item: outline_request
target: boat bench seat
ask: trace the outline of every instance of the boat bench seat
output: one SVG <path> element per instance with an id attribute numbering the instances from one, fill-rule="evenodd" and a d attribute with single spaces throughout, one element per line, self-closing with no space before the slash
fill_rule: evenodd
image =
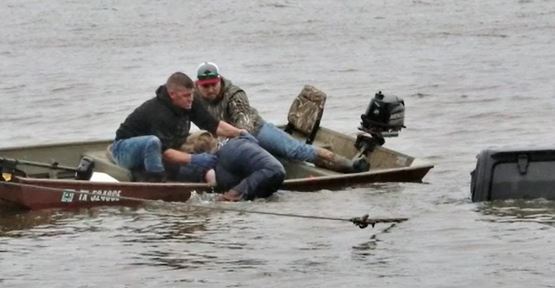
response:
<path id="1" fill-rule="evenodd" d="M 294 100 L 289 110 L 287 119 L 289 120 L 284 130 L 291 135 L 294 132 L 298 132 L 306 139 L 305 144 L 312 144 L 318 131 L 320 123 L 322 117 L 327 96 L 324 92 L 311 85 L 305 85 L 299 95 Z"/>
<path id="2" fill-rule="evenodd" d="M 83 153 L 83 156 L 87 156 L 93 159 L 95 164 L 94 171 L 106 173 L 113 177 L 119 181 L 126 181 L 124 182 L 132 181 L 132 175 L 130 170 L 124 168 L 119 166 L 113 162 L 107 154 L 109 152 L 106 150 L 102 150 L 98 151 L 87 151 Z"/>

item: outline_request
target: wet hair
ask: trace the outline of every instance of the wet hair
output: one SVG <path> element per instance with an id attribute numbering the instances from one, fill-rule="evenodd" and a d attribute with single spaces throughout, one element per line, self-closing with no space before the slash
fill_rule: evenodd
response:
<path id="1" fill-rule="evenodd" d="M 166 83 L 166 87 L 169 91 L 173 91 L 178 89 L 179 88 L 184 88 L 193 89 L 194 87 L 194 83 L 192 79 L 188 76 L 185 74 L 181 72 L 174 72 L 168 79 Z"/>
<path id="2" fill-rule="evenodd" d="M 187 137 L 186 141 L 180 148 L 180 150 L 191 154 L 203 153 L 204 152 L 211 153 L 215 153 L 218 148 L 218 140 L 209 132 L 205 130 L 201 130 L 196 132 L 192 133 Z"/>

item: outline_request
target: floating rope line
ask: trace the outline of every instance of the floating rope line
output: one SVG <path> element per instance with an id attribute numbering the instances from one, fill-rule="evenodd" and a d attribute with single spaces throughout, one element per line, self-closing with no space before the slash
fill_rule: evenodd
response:
<path id="1" fill-rule="evenodd" d="M 373 227 L 378 223 L 400 223 L 408 220 L 408 218 L 369 218 L 368 213 L 360 217 L 346 218 L 341 218 L 321 216 L 295 214 L 250 210 L 227 207 L 213 206 L 198 205 L 185 202 L 170 202 L 175 204 L 179 203 L 191 207 L 201 209 L 206 209 L 232 212 L 258 214 L 278 216 L 311 219 L 325 220 L 350 222 L 362 229 L 370 225 Z M 92 196 L 93 194 L 88 192 L 73 190 L 63 189 L 23 183 L 0 181 L 0 185 L 36 188 L 54 192 L 68 192 Z M 110 199 L 110 198 L 149 203 L 159 203 L 164 201 L 159 200 L 147 199 L 128 196 L 115 196 L 103 195 L 106 199 Z"/>
<path id="2" fill-rule="evenodd" d="M 188 204 L 189 206 L 197 208 L 204 208 L 218 210 L 235 212 L 244 213 L 250 213 L 268 215 L 278 216 L 299 218 L 310 219 L 329 220 L 336 221 L 344 221 L 353 223 L 361 228 L 365 228 L 369 225 L 373 226 L 378 223 L 398 223 L 403 222 L 408 220 L 408 218 L 369 218 L 368 214 L 363 215 L 362 217 L 344 218 L 329 217 L 323 216 L 307 215 L 284 213 L 262 211 L 250 210 L 239 209 L 235 208 L 223 207 L 212 207 L 192 204 Z"/>

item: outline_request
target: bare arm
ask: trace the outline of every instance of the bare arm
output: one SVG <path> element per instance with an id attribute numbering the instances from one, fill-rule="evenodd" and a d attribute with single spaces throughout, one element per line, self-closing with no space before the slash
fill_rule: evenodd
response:
<path id="1" fill-rule="evenodd" d="M 168 149 L 164 151 L 162 155 L 164 160 L 170 163 L 183 165 L 184 164 L 190 163 L 191 159 L 191 154 L 174 149 Z"/>

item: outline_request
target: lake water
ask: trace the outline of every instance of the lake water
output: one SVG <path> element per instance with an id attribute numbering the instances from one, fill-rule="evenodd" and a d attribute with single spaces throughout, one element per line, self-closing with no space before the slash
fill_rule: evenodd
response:
<path id="1" fill-rule="evenodd" d="M 54 210 L 20 213 L 0 212 L 0 287 L 439 287 L 555 287 L 555 202 L 540 200 L 473 204 L 469 199 L 469 175 L 481 150 L 492 146 L 553 147 L 555 113 L 555 1 L 535 0 L 441 1 L 437 0 L 343 1 L 150 1 L 6 0 L 0 5 L 0 147 L 111 138 L 122 120 L 176 70 L 192 75 L 200 61 L 215 61 L 224 75 L 246 90 L 252 103 L 269 122 L 284 123 L 289 105 L 305 84 L 312 84 L 329 94 L 321 125 L 353 135 L 371 96 L 379 90 L 405 98 L 407 127 L 398 138 L 388 139 L 386 146 L 436 164 L 422 183 L 384 183 L 362 188 L 310 193 L 280 192 L 269 201 L 243 202 L 229 206 L 242 209 L 347 218 L 369 213 L 373 217 L 407 217 L 411 220 L 392 227 L 383 224 L 362 230 L 349 223 L 225 212 L 199 211 L 185 205 L 159 205 L 136 208 L 98 208 L 71 212 Z M 196 197 L 193 202 L 208 201 Z"/>

